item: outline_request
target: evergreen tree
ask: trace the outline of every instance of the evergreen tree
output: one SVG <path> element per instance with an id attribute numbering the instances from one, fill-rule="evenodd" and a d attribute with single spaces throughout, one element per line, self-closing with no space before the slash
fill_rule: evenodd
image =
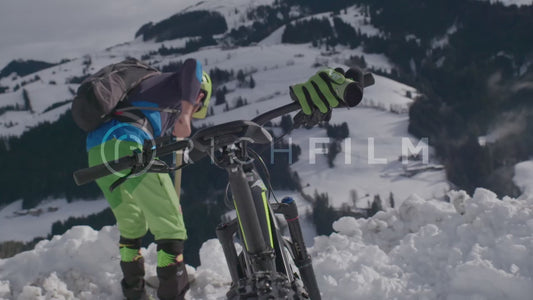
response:
<path id="1" fill-rule="evenodd" d="M 376 196 L 375 194 L 371 207 L 369 211 L 369 216 L 371 217 L 373 216 L 380 211 L 384 210 L 383 209 L 382 201 L 378 193 Z"/>
<path id="2" fill-rule="evenodd" d="M 254 79 L 253 76 L 250 76 L 250 78 L 249 85 L 251 89 L 255 88 L 255 86 L 256 84 Z"/>
<path id="3" fill-rule="evenodd" d="M 342 149 L 340 144 L 339 142 L 335 140 L 329 144 L 328 149 L 327 155 L 328 163 L 329 167 L 332 168 L 334 167 L 334 160 L 339 153 L 340 153 Z"/>
<path id="4" fill-rule="evenodd" d="M 293 127 L 293 121 L 291 116 L 289 115 L 283 115 L 281 119 L 280 126 L 284 134 L 289 133 L 292 131 Z"/>
<path id="5" fill-rule="evenodd" d="M 356 208 L 357 208 L 358 195 L 357 190 L 350 190 L 350 196 L 352 203 L 353 207 Z"/>
<path id="6" fill-rule="evenodd" d="M 235 107 L 237 107 L 235 108 L 241 107 L 245 105 L 245 99 L 240 96 L 237 99 Z"/>
<path id="7" fill-rule="evenodd" d="M 330 235 L 333 231 L 332 223 L 335 221 L 336 214 L 333 208 L 329 204 L 329 197 L 327 193 L 319 193 L 315 191 L 313 206 L 313 221 L 316 227 L 317 233 L 319 235 Z"/>
<path id="8" fill-rule="evenodd" d="M 242 69 L 241 69 L 237 72 L 237 76 L 236 77 L 240 84 L 244 83 L 245 81 L 245 75 Z"/>
<path id="9" fill-rule="evenodd" d="M 34 113 L 31 102 L 29 95 L 26 89 L 23 89 L 22 94 L 24 102 L 24 110 L 27 110 L 31 112 L 32 113 Z"/>
<path id="10" fill-rule="evenodd" d="M 215 105 L 218 105 L 226 103 L 226 96 L 227 90 L 224 85 L 224 87 L 221 89 L 217 89 L 215 93 L 215 99 L 216 97 Z"/>

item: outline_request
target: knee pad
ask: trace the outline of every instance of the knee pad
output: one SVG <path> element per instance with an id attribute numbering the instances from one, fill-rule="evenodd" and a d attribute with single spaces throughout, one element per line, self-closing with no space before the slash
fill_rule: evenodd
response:
<path id="1" fill-rule="evenodd" d="M 183 255 L 184 241 L 176 239 L 167 239 L 165 240 L 160 240 L 156 241 L 157 245 L 157 257 L 158 267 L 166 267 L 170 265 L 179 265 L 183 263 Z"/>
<path id="2" fill-rule="evenodd" d="M 142 257 L 140 250 L 142 242 L 141 238 L 135 239 L 128 239 L 121 236 L 119 242 L 119 249 L 121 257 L 121 261 L 124 262 L 131 262 L 136 261 L 141 259 Z"/>

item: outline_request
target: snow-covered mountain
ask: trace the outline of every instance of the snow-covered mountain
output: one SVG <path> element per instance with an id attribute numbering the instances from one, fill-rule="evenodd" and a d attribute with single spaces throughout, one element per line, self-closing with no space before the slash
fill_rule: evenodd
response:
<path id="1" fill-rule="evenodd" d="M 338 207 L 348 203 L 365 209 L 376 194 L 387 200 L 392 192 L 398 205 L 412 193 L 431 198 L 442 198 L 449 189 L 443 170 L 430 168 L 438 165 L 429 152 L 430 164 L 424 167 L 419 160 L 403 164 L 398 159 L 407 143 L 418 146 L 419 141 L 408 134 L 408 107 L 418 92 L 411 87 L 381 76 L 376 76 L 376 84 L 365 91 L 365 98 L 356 109 L 334 111 L 331 124 L 348 123 L 351 137 L 342 144 L 344 152 L 338 155 L 334 168 L 328 168 L 326 155 L 317 154 L 316 163 L 311 164 L 309 154 L 324 144 L 313 144 L 314 139 L 327 138 L 325 129 L 297 130 L 290 135 L 291 141 L 303 148 L 299 161 L 291 167 L 299 173 L 304 185 L 304 192 L 311 196 L 316 191 L 329 194 L 331 204 Z M 250 119 L 260 113 L 289 102 L 288 85 L 303 82 L 323 66 L 347 68 L 346 63 L 354 56 L 364 57 L 368 68 L 387 71 L 394 67 L 384 55 L 363 53 L 362 48 L 353 49 L 339 46 L 334 51 L 313 47 L 309 44 L 282 44 L 279 29 L 256 45 L 245 47 L 234 47 L 210 46 L 185 55 L 150 55 L 148 61 L 158 67 L 191 57 L 199 59 L 207 71 L 217 68 L 224 70 L 242 70 L 254 78 L 256 85 L 253 89 L 241 86 L 236 79 L 224 84 L 228 90 L 226 98 L 230 110 L 226 111 L 225 105 L 213 106 L 212 115 L 194 124 L 197 126 L 220 123 L 238 119 Z M 24 107 L 29 98 L 31 110 L 7 110 L 0 117 L 0 136 L 19 136 L 43 122 L 54 122 L 71 107 L 69 101 L 78 85 L 70 83 L 72 79 L 97 70 L 124 57 L 131 56 L 139 58 L 164 46 L 168 48 L 184 46 L 189 38 L 185 38 L 162 42 L 143 41 L 139 38 L 133 41 L 108 48 L 24 77 L 0 79 L 0 86 L 10 86 L 9 92 L 0 95 L 0 106 Z M 50 227 L 53 222 L 63 220 L 69 216 L 56 211 L 53 215 L 45 212 L 42 218 L 29 218 L 37 230 L 32 230 L 30 226 L 15 235 L 1 235 L 0 240 L 30 240 L 42 234 L 42 228 Z M 236 10 L 234 1 L 213 2 L 208 1 L 189 9 L 215 9 L 225 15 L 229 28 L 246 18 L 246 11 L 251 9 L 252 4 Z M 380 35 L 379 31 L 364 22 L 363 14 L 357 6 L 352 6 L 342 17 L 345 21 L 360 25 L 367 35 Z M 23 213 L 21 202 L 16 202 L 3 210 L 2 224 L 12 224 L 18 220 L 29 220 L 16 215 Z M 247 99 L 248 106 L 235 107 L 239 98 Z M 70 211 L 70 205 L 60 205 L 59 210 Z M 359 199 L 355 204 L 352 196 L 355 191 Z M 372 158 L 387 161 L 375 163 Z M 327 13 L 318 16 L 329 18 Z M 255 4 L 267 4 L 267 0 Z M 417 170 L 412 174 L 407 170 Z M 372 146 L 375 151 L 368 150 Z"/>

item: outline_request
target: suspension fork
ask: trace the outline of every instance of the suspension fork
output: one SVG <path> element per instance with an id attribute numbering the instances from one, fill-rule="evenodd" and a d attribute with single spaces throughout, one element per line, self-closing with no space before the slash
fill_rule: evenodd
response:
<path id="1" fill-rule="evenodd" d="M 226 168 L 231 189 L 243 239 L 246 250 L 250 257 L 251 263 L 252 271 L 256 272 L 261 271 L 275 271 L 275 266 L 274 251 L 267 243 L 265 237 L 259 218 L 258 213 L 266 208 L 257 209 L 257 204 L 254 199 L 247 175 L 250 172 L 244 172 L 242 164 L 235 163 L 228 166 Z M 268 230 L 271 235 L 271 230 L 269 227 Z M 265 217 L 270 218 L 267 214 Z"/>
<path id="2" fill-rule="evenodd" d="M 299 215 L 296 203 L 293 198 L 287 197 L 282 200 L 282 203 L 273 207 L 275 213 L 279 213 L 283 214 L 287 222 L 287 224 L 292 241 L 292 248 L 294 255 L 294 261 L 300 272 L 304 285 L 306 288 L 311 300 L 320 300 L 321 296 L 313 269 L 311 258 L 307 251 L 299 221 Z"/>
<path id="3" fill-rule="evenodd" d="M 236 233 L 238 229 L 238 223 L 236 218 L 227 223 L 222 223 L 217 226 L 216 230 L 216 234 L 218 239 L 221 244 L 227 263 L 229 269 L 230 275 L 234 284 L 238 284 L 239 279 L 243 276 L 243 270 L 239 268 L 239 261 L 238 257 L 234 243 L 233 238 Z"/>
<path id="4" fill-rule="evenodd" d="M 293 280 L 293 276 L 287 254 L 284 249 L 285 244 L 278 225 L 274 210 L 268 200 L 267 189 L 263 181 L 255 169 L 251 166 L 247 169 L 245 168 L 247 178 L 257 210 L 257 214 L 262 228 L 265 241 L 274 252 L 275 256 L 274 260 L 277 271 L 285 274 L 291 283 Z"/>

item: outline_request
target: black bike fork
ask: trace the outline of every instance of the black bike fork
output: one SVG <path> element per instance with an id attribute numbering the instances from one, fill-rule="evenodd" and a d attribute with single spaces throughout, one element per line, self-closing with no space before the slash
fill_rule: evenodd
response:
<path id="1" fill-rule="evenodd" d="M 309 295 L 311 300 L 320 300 L 321 297 L 312 264 L 311 258 L 307 251 L 301 228 L 297 207 L 294 199 L 287 197 L 283 199 L 281 204 L 273 205 L 274 212 L 283 214 L 287 222 L 288 227 L 292 242 L 292 248 L 295 258 L 295 263 L 298 268 L 305 287 Z"/>
<path id="2" fill-rule="evenodd" d="M 238 283 L 240 278 L 244 277 L 244 272 L 240 266 L 238 257 L 233 238 L 236 233 L 238 229 L 238 223 L 237 219 L 234 219 L 229 222 L 220 224 L 217 226 L 216 233 L 218 239 L 222 247 L 227 263 L 232 280 L 232 281 L 236 286 Z"/>

